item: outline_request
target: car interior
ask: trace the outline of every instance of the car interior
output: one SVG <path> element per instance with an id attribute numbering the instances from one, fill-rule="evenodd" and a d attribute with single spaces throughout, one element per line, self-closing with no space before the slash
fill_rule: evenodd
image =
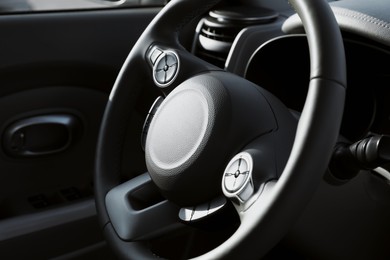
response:
<path id="1" fill-rule="evenodd" d="M 2 0 L 0 4 L 0 204 L 0 259 L 333 259 L 390 259 L 390 101 L 390 2 L 385 0 L 27 0 Z"/>

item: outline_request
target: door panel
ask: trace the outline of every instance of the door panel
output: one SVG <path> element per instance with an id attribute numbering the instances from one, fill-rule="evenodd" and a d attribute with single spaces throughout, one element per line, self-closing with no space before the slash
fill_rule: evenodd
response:
<path id="1" fill-rule="evenodd" d="M 106 247 L 98 226 L 93 199 L 93 171 L 96 140 L 102 114 L 116 76 L 129 51 L 145 27 L 160 9 L 156 8 L 136 8 L 130 9 L 0 15 L 0 30 L 2 37 L 0 44 L 0 133 L 1 137 L 0 160 L 0 258 L 47 258 L 74 259 L 88 257 L 104 259 L 112 256 Z M 70 115 L 78 120 L 77 133 L 73 135 L 67 148 L 56 153 L 36 156 L 14 156 L 4 149 L 7 142 L 6 129 L 11 125 L 24 120 L 47 115 Z M 26 132 L 11 142 L 25 144 L 32 133 Z M 142 125 L 143 117 L 135 112 L 133 124 Z M 51 127 L 44 126 L 37 131 L 42 139 L 42 130 L 52 134 Z M 132 166 L 133 172 L 142 171 L 144 164 Z M 125 145 L 139 144 L 139 140 L 136 138 Z"/>

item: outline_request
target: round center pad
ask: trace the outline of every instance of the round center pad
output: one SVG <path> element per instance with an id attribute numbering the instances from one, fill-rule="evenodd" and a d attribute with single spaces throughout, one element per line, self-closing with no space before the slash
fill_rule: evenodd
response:
<path id="1" fill-rule="evenodd" d="M 153 180 L 167 198 L 179 204 L 190 205 L 207 200 L 218 192 L 218 182 L 220 182 L 220 174 L 216 174 L 224 161 L 220 159 L 226 157 L 226 152 L 219 150 L 226 137 L 230 108 L 228 95 L 221 81 L 214 77 L 207 75 L 202 75 L 187 80 L 170 93 L 159 108 L 150 126 L 146 143 L 145 151 L 148 170 Z"/>
<path id="2" fill-rule="evenodd" d="M 186 164 L 205 144 L 204 139 L 206 139 L 212 126 L 208 123 L 213 123 L 209 116 L 212 112 L 206 99 L 199 90 L 192 89 L 185 89 L 172 94 L 165 104 L 164 108 L 160 108 L 160 114 L 154 119 L 155 127 L 152 133 L 148 138 L 149 142 L 149 150 L 150 156 L 157 165 L 163 169 L 168 170 L 176 168 Z"/>

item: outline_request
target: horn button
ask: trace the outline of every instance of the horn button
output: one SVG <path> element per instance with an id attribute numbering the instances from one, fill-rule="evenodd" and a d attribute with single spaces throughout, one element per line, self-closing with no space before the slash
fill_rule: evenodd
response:
<path id="1" fill-rule="evenodd" d="M 194 77 L 185 81 L 169 94 L 158 109 L 150 126 L 146 140 L 145 155 L 147 168 L 152 179 L 166 198 L 182 206 L 197 205 L 214 198 L 222 193 L 220 183 L 226 166 L 229 161 L 239 150 L 256 137 L 275 129 L 276 125 L 271 108 L 259 89 L 251 83 L 226 72 L 213 72 Z"/>

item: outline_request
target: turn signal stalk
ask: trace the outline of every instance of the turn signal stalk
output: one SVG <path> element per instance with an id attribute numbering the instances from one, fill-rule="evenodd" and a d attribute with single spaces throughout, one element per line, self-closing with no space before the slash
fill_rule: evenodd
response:
<path id="1" fill-rule="evenodd" d="M 360 170 L 371 170 L 384 165 L 390 163 L 390 136 L 384 135 L 373 135 L 352 144 L 339 143 L 336 147 L 329 167 L 332 174 L 337 178 L 341 180 L 348 180 L 356 176 Z"/>

